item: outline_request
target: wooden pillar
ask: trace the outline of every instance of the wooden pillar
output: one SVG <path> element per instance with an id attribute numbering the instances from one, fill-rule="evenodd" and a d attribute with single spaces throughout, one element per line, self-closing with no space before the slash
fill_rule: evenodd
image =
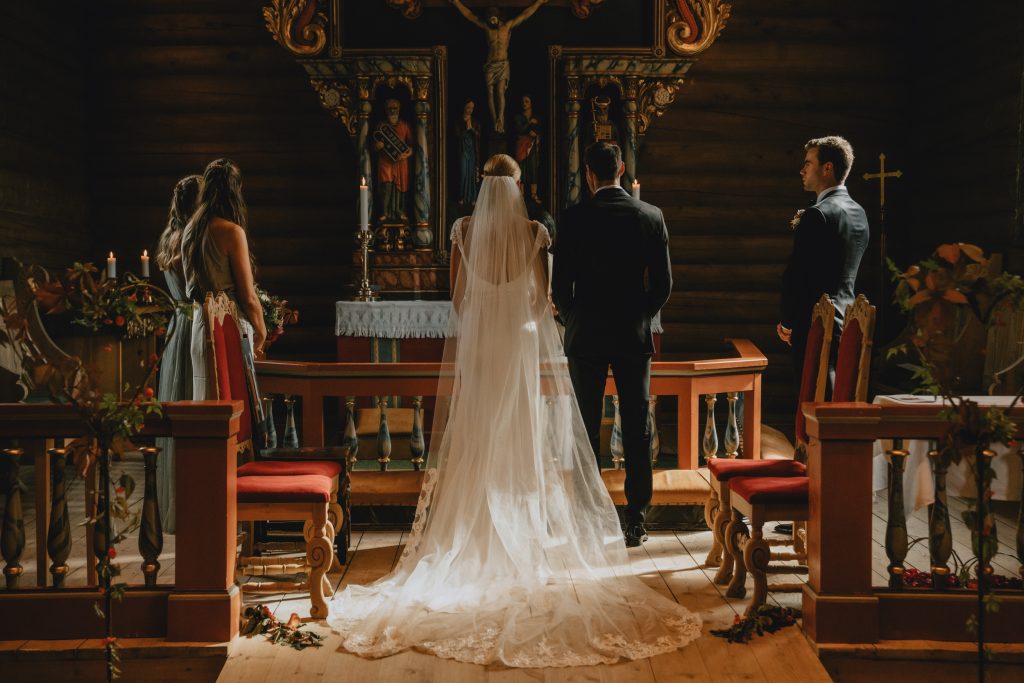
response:
<path id="1" fill-rule="evenodd" d="M 808 431 L 809 517 L 807 532 L 809 579 L 803 593 L 803 630 L 816 643 L 842 642 L 847 643 L 877 642 L 879 638 L 878 601 L 872 591 L 872 487 L 873 427 L 877 423 L 878 407 L 865 404 L 846 405 L 804 404 Z M 829 418 L 846 421 L 842 424 L 829 422 Z"/>
<path id="2" fill-rule="evenodd" d="M 569 207 L 577 204 L 581 201 L 582 193 L 581 167 L 578 120 L 580 108 L 580 85 L 579 78 L 571 77 L 567 79 L 567 101 L 565 106 L 566 116 L 566 144 L 567 156 L 565 193 L 566 192 L 565 206 Z"/>
<path id="3" fill-rule="evenodd" d="M 698 469 L 699 463 L 699 445 L 698 441 L 700 396 L 695 393 L 696 388 L 692 378 L 684 377 L 679 380 L 677 426 L 678 430 L 677 441 L 678 469 Z"/>
<path id="4" fill-rule="evenodd" d="M 234 577 L 237 536 L 236 486 L 237 449 L 236 436 L 239 426 L 242 402 L 186 402 L 168 405 L 165 412 L 171 421 L 176 453 L 176 495 L 180 496 L 177 506 L 176 537 L 175 586 L 168 600 L 167 617 L 167 639 L 171 641 L 229 641 L 238 633 L 240 596 Z"/>

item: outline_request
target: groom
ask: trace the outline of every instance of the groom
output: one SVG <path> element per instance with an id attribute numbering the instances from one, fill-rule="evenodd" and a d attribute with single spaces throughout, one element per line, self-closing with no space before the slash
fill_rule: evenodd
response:
<path id="1" fill-rule="evenodd" d="M 631 197 L 619 184 L 624 168 L 618 145 L 600 141 L 586 149 L 586 178 L 593 196 L 590 200 L 565 210 L 554 251 L 551 297 L 565 324 L 565 345 L 570 375 L 593 450 L 597 455 L 605 386 L 610 365 L 619 397 L 626 476 L 625 545 L 635 547 L 648 540 L 643 519 L 652 494 L 652 467 L 649 454 L 648 406 L 651 356 L 654 350 L 650 321 L 670 297 L 672 282 L 667 230 L 661 210 Z"/>

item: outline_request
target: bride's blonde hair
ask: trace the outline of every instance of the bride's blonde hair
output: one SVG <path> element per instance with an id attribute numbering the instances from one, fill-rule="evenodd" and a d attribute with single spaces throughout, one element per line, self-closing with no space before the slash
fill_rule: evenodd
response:
<path id="1" fill-rule="evenodd" d="M 511 177 L 518 182 L 521 176 L 521 170 L 517 162 L 510 156 L 506 154 L 496 154 L 488 159 L 484 164 L 483 171 L 483 176 Z"/>

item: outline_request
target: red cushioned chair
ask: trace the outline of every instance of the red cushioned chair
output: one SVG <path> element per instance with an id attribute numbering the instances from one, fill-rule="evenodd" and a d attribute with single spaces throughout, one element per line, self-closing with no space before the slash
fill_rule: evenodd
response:
<path id="1" fill-rule="evenodd" d="M 284 590 L 309 590 L 314 609 L 312 615 L 321 618 L 326 616 L 325 592 L 330 595 L 330 587 L 324 575 L 333 562 L 334 554 L 328 545 L 328 560 L 320 558 L 323 537 L 334 543 L 336 525 L 345 523 L 345 514 L 338 502 L 338 492 L 342 482 L 347 490 L 344 461 L 281 461 L 268 460 L 247 463 L 239 467 L 237 500 L 239 521 L 245 523 L 264 521 L 303 521 L 306 559 L 303 563 L 286 563 L 279 557 L 253 557 L 250 525 L 239 566 L 243 574 L 266 575 L 270 572 L 309 570 L 309 580 L 300 582 L 250 583 L 243 586 L 244 591 L 277 592 Z M 253 421 L 262 419 L 259 402 L 252 399 L 258 393 L 249 389 L 254 377 L 248 378 L 243 346 L 246 342 L 242 335 L 235 303 L 222 291 L 215 296 L 208 294 L 203 308 L 206 319 L 211 396 L 216 399 L 241 401 L 243 405 L 238 438 L 239 452 L 249 456 L 253 453 Z M 322 487 L 324 500 L 319 500 Z M 322 505 L 324 520 L 320 520 Z"/>
<path id="2" fill-rule="evenodd" d="M 713 545 L 704 564 L 719 567 L 713 581 L 720 585 L 728 585 L 733 578 L 736 561 L 725 538 L 726 529 L 731 520 L 730 498 L 728 480 L 738 476 L 801 476 L 806 474 L 806 468 L 796 460 L 776 459 L 771 460 L 751 459 L 734 460 L 714 458 L 708 461 L 711 492 L 705 507 L 705 519 L 713 533 Z M 824 401 L 827 383 L 827 373 L 834 324 L 835 306 L 827 294 L 823 294 L 813 308 L 802 372 L 798 407 L 805 401 Z M 806 430 L 802 414 L 798 409 L 796 419 L 796 431 L 798 442 L 806 443 Z"/>
<path id="3" fill-rule="evenodd" d="M 725 531 L 724 537 L 729 546 L 729 554 L 736 559 L 736 568 L 726 595 L 742 598 L 745 594 L 745 573 L 749 569 L 754 581 L 754 594 L 745 614 L 751 615 L 765 602 L 768 591 L 767 574 L 776 571 L 791 573 L 806 573 L 806 566 L 771 567 L 770 560 L 807 560 L 804 545 L 804 527 L 809 517 L 808 476 L 760 476 L 754 475 L 733 477 L 728 480 L 729 498 L 732 510 L 732 518 Z M 832 401 L 865 401 L 868 393 L 871 347 L 875 321 L 875 309 L 861 294 L 846 310 L 844 329 L 839 344 Z M 763 525 L 771 521 L 794 521 L 794 553 L 770 553 L 770 542 L 764 538 Z M 771 585 L 773 591 L 802 590 L 802 583 Z M 743 522 L 744 514 L 750 521 L 750 532 Z M 798 424 L 804 426 L 802 419 Z"/>
<path id="4" fill-rule="evenodd" d="M 211 397 L 223 400 L 242 400 L 243 407 L 238 438 L 240 453 L 249 460 L 260 450 L 253 443 L 254 425 L 262 423 L 265 419 L 255 386 L 255 376 L 247 378 L 247 364 L 243 351 L 243 339 L 236 304 L 225 292 L 215 295 L 207 294 L 204 309 L 207 324 L 208 362 L 208 375 L 211 379 Z M 245 463 L 239 468 L 238 476 L 293 476 L 319 474 L 330 477 L 332 481 L 328 518 L 335 529 L 341 532 L 338 539 L 337 558 L 340 565 L 346 562 L 349 537 L 349 481 L 345 465 L 348 453 L 346 448 L 302 448 L 265 450 L 261 452 L 262 459 Z M 253 546 L 251 529 L 246 542 L 247 553 L 251 554 Z M 308 539 L 308 529 L 303 535 Z"/>

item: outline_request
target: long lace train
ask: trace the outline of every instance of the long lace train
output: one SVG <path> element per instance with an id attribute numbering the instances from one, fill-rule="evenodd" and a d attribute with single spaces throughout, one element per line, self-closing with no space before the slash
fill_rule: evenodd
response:
<path id="1" fill-rule="evenodd" d="M 460 249 L 464 264 L 453 290 L 455 326 L 446 346 L 428 463 L 413 528 L 404 553 L 392 574 L 369 586 L 349 586 L 333 600 L 331 624 L 341 632 L 344 649 L 368 657 L 382 657 L 411 648 L 471 663 L 531 667 L 587 665 L 648 657 L 679 648 L 701 635 L 701 619 L 633 576 L 615 510 L 604 487 L 577 406 L 560 340 L 548 310 L 544 246 L 550 241 L 543 227 L 527 220 L 521 196 L 512 178 L 486 177 L 472 219 L 455 224 L 452 249 Z"/>

